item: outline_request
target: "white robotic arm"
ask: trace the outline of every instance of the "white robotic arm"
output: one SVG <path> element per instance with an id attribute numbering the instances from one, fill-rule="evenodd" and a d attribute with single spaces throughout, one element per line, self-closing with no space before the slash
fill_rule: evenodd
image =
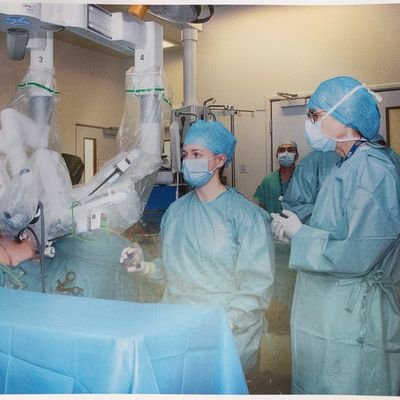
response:
<path id="1" fill-rule="evenodd" d="M 140 175 L 147 175 L 158 169 L 161 158 L 161 112 L 159 91 L 163 89 L 162 71 L 163 67 L 163 57 L 162 44 L 163 33 L 161 25 L 151 22 L 143 22 L 130 14 L 120 13 L 110 13 L 97 6 L 84 4 L 12 3 L 1 3 L 0 8 L 0 29 L 7 33 L 9 55 L 18 54 L 23 57 L 26 48 L 30 49 L 31 61 L 31 69 L 38 71 L 44 70 L 53 71 L 53 32 L 66 29 L 115 50 L 135 57 L 135 73 L 145 77 L 135 89 L 135 96 L 139 99 L 141 111 L 140 144 L 139 148 L 122 151 L 111 163 L 104 166 L 93 179 L 76 192 L 65 184 L 65 166 L 55 152 L 48 149 L 50 123 L 53 103 L 50 101 L 55 93 L 53 87 L 47 87 L 40 79 L 23 83 L 31 88 L 29 117 L 11 108 L 2 111 L 0 115 L 3 150 L 10 164 L 11 176 L 20 176 L 21 171 L 27 169 L 30 173 L 23 178 L 32 177 L 39 191 L 39 199 L 44 205 L 44 213 L 48 223 L 47 239 L 58 233 L 58 227 L 71 220 L 71 204 L 74 204 L 75 217 L 79 217 L 81 221 L 75 221 L 80 230 L 91 229 L 93 220 L 97 220 L 105 209 L 110 210 L 110 205 L 124 204 L 129 201 L 137 208 L 140 216 L 142 209 L 133 181 Z M 142 174 L 137 164 L 140 155 L 146 155 L 140 160 L 147 165 Z M 134 164 L 135 171 L 131 172 Z M 128 175 L 134 177 L 126 179 Z"/>

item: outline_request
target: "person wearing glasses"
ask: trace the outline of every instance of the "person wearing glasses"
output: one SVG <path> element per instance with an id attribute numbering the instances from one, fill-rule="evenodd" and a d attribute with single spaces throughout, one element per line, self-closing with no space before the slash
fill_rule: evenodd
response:
<path id="1" fill-rule="evenodd" d="M 199 119 L 189 129 L 184 137 L 182 170 L 184 179 L 194 189 L 170 205 L 161 221 L 161 257 L 152 262 L 144 261 L 143 252 L 137 243 L 122 251 L 120 262 L 126 267 L 128 272 L 137 273 L 153 281 L 166 283 L 162 302 L 169 303 L 218 305 L 224 307 L 234 336 L 244 371 L 248 375 L 253 372 L 258 358 L 261 336 L 264 330 L 264 317 L 272 292 L 274 250 L 268 213 L 255 205 L 234 189 L 226 186 L 221 182 L 220 172 L 232 159 L 236 143 L 235 137 L 219 122 L 208 122 Z"/>
<path id="2" fill-rule="evenodd" d="M 281 202 L 290 181 L 296 168 L 295 164 L 299 156 L 296 143 L 292 141 L 284 141 L 278 145 L 276 155 L 279 165 L 279 169 L 265 176 L 260 184 L 255 191 L 254 198 L 258 200 L 259 205 L 270 213 L 278 213 L 282 211 Z"/>
<path id="3" fill-rule="evenodd" d="M 380 115 L 376 102 L 378 96 L 352 77 L 335 77 L 321 83 L 310 98 L 304 134 L 313 149 L 323 152 L 335 150 L 342 158 L 324 179 L 316 199 L 309 225 L 303 224 L 295 213 L 283 209 L 284 216 L 272 213 L 272 227 L 274 238 L 291 243 L 290 267 L 298 270 L 291 319 L 292 361 L 292 394 L 400 395 L 400 206 L 400 172 L 384 147 L 373 143 L 377 138 L 380 125 Z"/>

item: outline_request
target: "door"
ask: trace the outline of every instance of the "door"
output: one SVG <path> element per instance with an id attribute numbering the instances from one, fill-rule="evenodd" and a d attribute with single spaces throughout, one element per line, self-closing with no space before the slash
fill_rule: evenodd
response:
<path id="1" fill-rule="evenodd" d="M 107 128 L 78 124 L 76 124 L 76 153 L 82 160 L 85 166 L 82 178 L 83 183 L 87 182 L 94 176 L 104 163 L 119 153 L 118 149 L 116 137 L 117 130 Z"/>

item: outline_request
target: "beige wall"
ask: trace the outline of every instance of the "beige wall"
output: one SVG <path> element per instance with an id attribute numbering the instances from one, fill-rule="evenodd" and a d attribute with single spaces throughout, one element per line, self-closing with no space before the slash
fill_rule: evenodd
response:
<path id="1" fill-rule="evenodd" d="M 218 103 L 232 105 L 238 108 L 265 109 L 265 96 L 275 95 L 278 91 L 299 93 L 312 92 L 322 80 L 338 75 L 352 75 L 368 85 L 400 82 L 400 5 L 340 6 L 265 6 L 229 6 L 218 8 L 212 20 L 203 25 L 203 32 L 199 33 L 198 52 L 198 102 L 213 96 Z M 235 133 L 238 138 L 237 155 L 237 166 L 241 163 L 247 164 L 248 173 L 242 174 L 237 171 L 236 178 L 237 188 L 247 196 L 251 197 L 266 171 L 266 128 L 264 112 L 257 112 L 255 119 L 244 115 L 235 121 Z M 182 77 L 181 54 L 171 53 L 166 57 L 165 69 L 174 80 L 175 98 L 177 106 L 182 102 Z"/>
<path id="2" fill-rule="evenodd" d="M 259 110 L 254 118 L 246 114 L 235 120 L 235 133 L 238 139 L 236 165 L 247 164 L 248 174 L 235 173 L 237 188 L 250 198 L 266 171 L 266 145 L 265 96 L 276 95 L 277 91 L 296 92 L 311 92 L 321 80 L 337 75 L 352 75 L 368 85 L 400 82 L 400 5 L 352 6 L 227 6 L 218 8 L 212 20 L 203 25 L 203 31 L 199 33 L 198 52 L 198 102 L 213 96 L 219 104 L 233 105 L 238 108 Z M 124 74 L 131 64 L 131 60 L 118 58 L 55 40 L 55 58 L 56 76 L 60 93 L 59 116 L 64 152 L 75 152 L 75 123 L 103 126 L 118 126 L 122 117 L 124 102 Z M 4 107 L 15 92 L 15 86 L 26 72 L 28 61 L 17 62 L 8 60 L 5 54 L 5 36 L 2 32 L 0 36 L 0 86 L 0 108 Z M 182 51 L 165 52 L 165 71 L 175 95 L 174 104 L 178 107 L 182 104 L 183 92 Z"/>

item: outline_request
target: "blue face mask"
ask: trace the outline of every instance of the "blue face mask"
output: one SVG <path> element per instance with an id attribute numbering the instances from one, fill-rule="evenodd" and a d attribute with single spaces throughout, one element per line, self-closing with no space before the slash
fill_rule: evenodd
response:
<path id="1" fill-rule="evenodd" d="M 287 151 L 283 152 L 285 153 L 279 153 L 278 156 L 278 161 L 281 166 L 285 167 L 289 167 L 293 165 L 295 161 L 295 153 L 291 153 Z"/>
<path id="2" fill-rule="evenodd" d="M 336 147 L 336 141 L 333 139 L 328 137 L 323 134 L 321 125 L 322 121 L 320 119 L 314 123 L 311 122 L 308 118 L 305 122 L 305 138 L 312 149 L 325 152 L 331 151 L 335 151 Z"/>
<path id="3" fill-rule="evenodd" d="M 194 187 L 199 187 L 203 186 L 208 183 L 214 174 L 216 168 L 212 171 L 208 171 L 208 162 L 216 157 L 209 159 L 183 159 L 182 171 L 184 179 L 187 183 Z"/>

